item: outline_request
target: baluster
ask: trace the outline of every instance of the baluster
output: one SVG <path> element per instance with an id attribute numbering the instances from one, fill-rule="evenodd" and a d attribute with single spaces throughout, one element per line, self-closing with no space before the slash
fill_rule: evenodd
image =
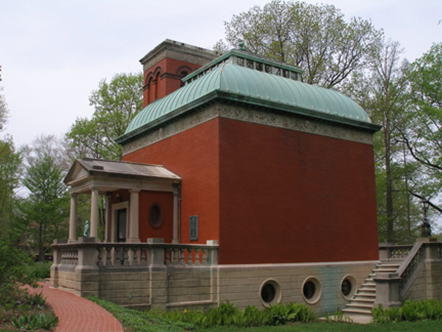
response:
<path id="1" fill-rule="evenodd" d="M 195 253 L 195 257 L 194 266 L 199 266 L 201 265 L 200 260 L 200 249 L 198 248 L 196 248 L 194 249 Z"/>
<path id="2" fill-rule="evenodd" d="M 207 249 L 203 249 L 202 252 L 202 265 L 208 265 L 208 251 Z"/>
<path id="3" fill-rule="evenodd" d="M 124 247 L 123 250 L 123 264 L 121 265 L 126 265 L 124 266 L 130 265 L 129 259 L 129 255 L 128 253 L 129 249 L 126 247 Z"/>
<path id="4" fill-rule="evenodd" d="M 188 256 L 187 265 L 192 266 L 194 265 L 194 252 L 195 252 L 194 248 L 189 248 L 188 251 Z"/>
<path id="5" fill-rule="evenodd" d="M 177 260 L 179 260 L 178 255 L 178 250 L 175 248 L 174 247 L 172 254 L 172 264 L 174 265 L 178 264 L 179 261 Z"/>
<path id="6" fill-rule="evenodd" d="M 136 266 L 140 265 L 139 260 L 139 254 L 140 248 L 137 247 L 133 249 L 133 260 L 132 265 Z"/>
<path id="7" fill-rule="evenodd" d="M 104 264 L 102 260 L 103 258 L 103 248 L 97 247 L 98 255 L 97 262 L 97 266 L 104 266 Z"/>
<path id="8" fill-rule="evenodd" d="M 106 252 L 106 266 L 111 266 L 112 264 L 112 255 L 111 253 L 112 249 L 111 247 L 107 247 L 105 248 Z"/>
<path id="9" fill-rule="evenodd" d="M 185 257 L 185 253 L 186 249 L 182 248 L 180 248 L 179 251 L 179 264 L 184 266 L 185 264 L 186 266 Z"/>
<path id="10" fill-rule="evenodd" d="M 143 248 L 141 248 L 140 259 L 140 265 L 144 266 L 147 265 L 147 259 L 146 250 Z"/>
<path id="11" fill-rule="evenodd" d="M 122 254 L 123 248 L 119 247 L 121 248 L 115 248 L 115 264 L 113 265 L 118 266 L 122 265 Z"/>

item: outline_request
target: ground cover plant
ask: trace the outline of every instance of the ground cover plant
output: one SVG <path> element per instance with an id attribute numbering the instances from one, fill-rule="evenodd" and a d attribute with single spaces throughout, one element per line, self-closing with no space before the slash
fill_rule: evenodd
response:
<path id="1" fill-rule="evenodd" d="M 374 323 L 366 325 L 354 324 L 343 318 L 337 322 L 330 319 L 320 322 L 307 305 L 293 303 L 284 305 L 280 304 L 261 310 L 252 306 L 243 309 L 239 309 L 230 303 L 223 303 L 217 308 L 204 312 L 200 310 L 174 310 L 167 312 L 157 310 L 141 311 L 128 309 L 98 298 L 90 298 L 110 312 L 120 321 L 128 332 L 161 331 L 181 332 L 188 331 L 215 332 L 262 332 L 266 331 L 281 332 L 359 332 L 375 332 L 442 331 L 442 326 L 440 301 L 434 300 L 428 300 L 417 302 L 407 301 L 402 308 L 401 315 L 408 317 L 408 321 L 401 321 L 390 319 L 378 320 Z M 387 311 L 387 316 L 390 309 L 377 308 L 378 312 L 373 314 L 380 316 L 380 310 Z M 392 314 L 395 318 L 398 314 Z"/>
<path id="2" fill-rule="evenodd" d="M 29 294 L 26 287 L 23 285 L 30 284 L 36 287 L 36 281 L 47 277 L 50 263 L 34 263 L 26 252 L 18 248 L 6 238 L 0 238 L 0 329 L 6 329 L 13 330 L 17 329 L 24 330 L 47 330 L 55 327 L 58 322 L 58 318 L 54 315 L 51 309 L 41 294 Z"/>
<path id="3" fill-rule="evenodd" d="M 244 309 L 240 309 L 228 302 L 222 304 L 218 307 L 205 312 L 201 310 L 174 310 L 167 312 L 152 310 L 143 312 L 120 307 L 110 302 L 94 297 L 89 298 L 103 307 L 110 312 L 126 327 L 134 331 L 187 331 L 218 326 L 242 328 L 256 326 L 270 326 L 283 325 L 287 323 L 300 322 L 306 323 L 318 319 L 309 307 L 303 304 L 289 303 L 291 304 L 278 304 L 261 310 L 253 306 L 250 306 Z"/>
<path id="4" fill-rule="evenodd" d="M 332 323 L 316 322 L 304 324 L 305 323 L 292 323 L 284 325 L 274 326 L 266 326 L 246 328 L 226 327 L 216 327 L 200 330 L 197 332 L 419 332 L 442 331 L 442 321 L 427 321 L 390 323 L 386 324 L 371 324 L 365 325 L 346 323 Z"/>
<path id="5" fill-rule="evenodd" d="M 0 321 L 0 329 L 4 328 L 10 330 L 50 330 L 56 326 L 58 322 L 58 318 L 54 313 L 41 294 L 42 293 L 29 294 L 26 289 L 19 289 L 15 294 L 15 299 L 11 304 L 3 307 L 3 309 Z"/>

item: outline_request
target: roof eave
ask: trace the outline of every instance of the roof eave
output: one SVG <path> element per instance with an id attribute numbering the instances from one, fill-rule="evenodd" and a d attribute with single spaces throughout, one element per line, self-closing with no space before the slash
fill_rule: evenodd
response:
<path id="1" fill-rule="evenodd" d="M 123 145 L 142 136 L 149 131 L 174 119 L 181 116 L 189 111 L 206 105 L 213 102 L 216 99 L 220 99 L 259 107 L 263 107 L 282 112 L 299 115 L 333 123 L 360 129 L 374 133 L 380 130 L 382 126 L 376 124 L 360 121 L 354 119 L 323 113 L 305 108 L 298 107 L 273 101 L 244 95 L 233 92 L 219 90 L 215 90 L 187 104 L 180 107 L 173 111 L 115 139 L 116 143 Z"/>

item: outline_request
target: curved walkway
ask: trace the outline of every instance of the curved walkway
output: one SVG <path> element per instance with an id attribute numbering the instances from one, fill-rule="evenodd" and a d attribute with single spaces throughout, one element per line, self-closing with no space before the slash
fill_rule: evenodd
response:
<path id="1" fill-rule="evenodd" d="M 86 299 L 66 291 L 50 288 L 48 283 L 40 283 L 41 287 L 29 290 L 33 293 L 42 293 L 46 300 L 51 306 L 59 319 L 55 332 L 123 332 L 124 330 L 120 323 L 108 312 L 98 305 Z"/>

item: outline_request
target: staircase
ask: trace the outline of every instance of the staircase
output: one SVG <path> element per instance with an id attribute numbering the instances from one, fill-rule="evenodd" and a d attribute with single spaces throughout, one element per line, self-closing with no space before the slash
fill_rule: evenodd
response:
<path id="1" fill-rule="evenodd" d="M 376 265 L 376 266 L 355 293 L 350 301 L 343 310 L 344 315 L 351 319 L 353 322 L 365 324 L 372 322 L 372 315 L 371 310 L 373 307 L 376 297 L 376 285 L 373 278 L 375 277 L 377 273 L 394 273 L 400 267 L 400 262 L 389 262 L 387 263 L 381 263 Z"/>

